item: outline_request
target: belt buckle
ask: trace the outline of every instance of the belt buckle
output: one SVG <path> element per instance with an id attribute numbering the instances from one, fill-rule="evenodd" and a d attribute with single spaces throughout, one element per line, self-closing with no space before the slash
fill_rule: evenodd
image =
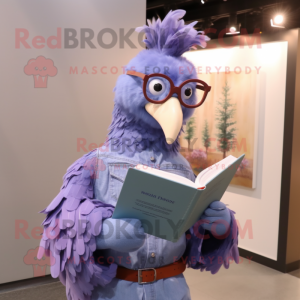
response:
<path id="1" fill-rule="evenodd" d="M 155 281 L 156 281 L 156 269 L 154 268 L 147 268 L 143 269 L 138 269 L 138 283 L 141 284 L 147 283 L 151 283 Z M 142 271 L 146 271 L 147 270 L 153 270 L 154 272 L 154 280 L 149 282 L 142 282 Z"/>

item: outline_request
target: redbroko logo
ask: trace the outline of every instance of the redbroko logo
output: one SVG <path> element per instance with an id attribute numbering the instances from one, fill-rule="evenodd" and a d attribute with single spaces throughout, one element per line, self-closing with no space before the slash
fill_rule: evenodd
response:
<path id="1" fill-rule="evenodd" d="M 33 271 L 33 276 L 36 277 L 45 276 L 46 274 L 46 270 L 47 266 L 51 266 L 55 264 L 55 259 L 52 254 L 51 251 L 47 251 L 47 255 L 45 255 L 45 249 L 39 246 L 34 249 L 29 249 L 26 255 L 24 256 L 23 260 L 26 265 L 32 265 Z M 40 250 L 44 253 L 41 259 L 37 259 L 38 253 Z"/>
<path id="2" fill-rule="evenodd" d="M 39 35 L 33 36 L 27 28 L 15 28 L 15 49 L 41 49 L 45 48 L 52 49 L 73 49 L 78 48 L 83 49 L 87 48 L 94 49 L 100 48 L 107 49 L 111 49 L 116 46 L 123 50 L 126 46 L 132 49 L 137 49 L 137 46 L 144 48 L 144 32 L 140 31 L 137 36 L 133 35 L 135 28 L 126 29 L 122 28 L 115 30 L 111 28 L 104 28 L 97 30 L 90 28 L 82 28 L 78 29 L 70 28 L 65 28 L 57 27 L 54 35 L 48 36 Z M 242 49 L 247 45 L 250 49 L 255 46 L 259 49 L 262 49 L 261 44 L 260 29 L 256 28 L 252 34 L 248 33 L 247 29 L 241 28 L 242 39 L 240 40 L 234 37 L 231 43 L 227 44 L 225 41 L 226 33 L 230 32 L 229 28 L 225 28 L 220 31 L 217 39 L 222 48 L 232 48 L 238 46 Z M 204 34 L 212 33 L 217 34 L 217 29 L 213 28 L 209 28 L 204 31 Z M 212 41 L 207 46 L 208 49 L 212 49 L 217 47 L 217 44 Z M 153 29 L 153 35 L 157 35 L 156 29 Z M 161 34 L 159 35 L 164 36 L 163 28 Z M 184 38 L 180 42 L 185 43 Z"/>
<path id="3" fill-rule="evenodd" d="M 57 69 L 54 65 L 54 63 L 51 59 L 47 59 L 43 56 L 39 56 L 35 59 L 30 59 L 27 64 L 24 68 L 24 73 L 27 75 L 32 75 L 34 80 L 34 88 L 47 88 L 48 76 L 52 77 L 57 75 L 58 70 Z"/>
<path id="4" fill-rule="evenodd" d="M 52 35 L 48 37 L 45 37 L 41 35 L 31 37 L 29 31 L 25 28 L 15 28 L 15 48 L 19 49 L 23 48 L 28 49 L 41 49 L 45 48 L 54 49 L 67 49 L 82 48 L 80 49 L 89 48 L 94 49 L 98 47 L 105 49 L 110 49 L 118 45 L 121 49 L 125 47 L 125 44 L 131 48 L 136 50 L 137 46 L 129 39 L 135 31 L 134 27 L 126 31 L 123 27 L 116 31 L 110 28 L 103 28 L 97 34 L 93 29 L 87 28 L 82 28 L 78 30 L 71 28 L 66 28 L 62 30 L 62 28 L 57 28 L 56 35 Z M 143 41 L 144 35 L 142 32 L 138 34 L 138 44 L 143 47 L 144 47 Z M 106 39 L 111 40 L 106 43 Z"/>

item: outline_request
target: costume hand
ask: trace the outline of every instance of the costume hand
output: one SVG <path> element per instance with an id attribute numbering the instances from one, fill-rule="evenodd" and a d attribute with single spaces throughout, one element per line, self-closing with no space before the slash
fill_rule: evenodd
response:
<path id="1" fill-rule="evenodd" d="M 230 213 L 228 209 L 225 205 L 225 204 L 219 201 L 215 201 L 210 204 L 210 205 L 204 212 L 200 219 L 201 220 L 206 223 L 201 224 L 202 227 L 207 230 L 213 233 L 214 236 L 221 236 L 225 234 L 226 234 L 230 227 L 231 222 L 231 218 Z"/>
<path id="2" fill-rule="evenodd" d="M 102 230 L 100 234 L 96 238 L 97 249 L 111 249 L 116 250 L 122 252 L 129 252 L 134 251 L 141 247 L 145 240 L 145 236 L 144 229 L 139 219 L 114 219 L 110 218 L 104 220 L 102 226 Z"/>

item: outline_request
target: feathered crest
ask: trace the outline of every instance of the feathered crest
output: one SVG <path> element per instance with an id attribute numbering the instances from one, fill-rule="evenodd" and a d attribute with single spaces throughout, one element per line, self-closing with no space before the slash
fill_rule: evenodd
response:
<path id="1" fill-rule="evenodd" d="M 181 56 L 184 52 L 189 51 L 193 46 L 198 45 L 205 49 L 207 44 L 206 41 L 210 40 L 204 33 L 203 31 L 198 31 L 193 28 L 197 21 L 191 23 L 185 26 L 184 20 L 180 19 L 185 15 L 186 11 L 182 10 L 177 10 L 173 11 L 170 11 L 162 22 L 160 19 L 155 20 L 153 17 L 152 23 L 150 20 L 147 20 L 148 26 L 146 25 L 136 28 L 136 32 L 145 32 L 146 38 L 144 41 L 148 49 L 155 49 L 167 55 L 177 57 Z"/>

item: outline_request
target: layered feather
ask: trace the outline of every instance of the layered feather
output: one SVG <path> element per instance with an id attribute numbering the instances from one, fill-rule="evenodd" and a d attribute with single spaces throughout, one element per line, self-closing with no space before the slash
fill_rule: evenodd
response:
<path id="1" fill-rule="evenodd" d="M 147 149 L 158 153 L 167 152 L 171 154 L 175 154 L 179 152 L 180 146 L 178 139 L 171 145 L 167 144 L 165 136 L 161 128 L 153 128 L 139 120 L 138 120 L 132 115 L 127 114 L 116 104 L 113 111 L 113 119 L 109 129 L 108 142 L 111 152 L 120 153 L 125 153 L 128 157 L 133 156 L 136 152 L 140 152 Z"/>
<path id="2" fill-rule="evenodd" d="M 152 21 L 148 20 L 148 26 L 146 25 L 136 28 L 136 31 L 145 33 L 146 37 L 144 41 L 148 49 L 154 49 L 159 51 L 167 55 L 177 57 L 181 56 L 184 52 L 189 51 L 193 46 L 198 45 L 203 48 L 205 48 L 207 44 L 206 42 L 210 39 L 205 35 L 203 31 L 197 31 L 193 28 L 197 23 L 197 21 L 191 23 L 186 26 L 184 22 L 181 18 L 185 15 L 186 11 L 178 9 L 180 10 L 170 11 L 162 21 L 159 19 L 155 20 L 154 17 Z"/>
<path id="3" fill-rule="evenodd" d="M 43 223 L 44 229 L 38 254 L 39 260 L 44 254 L 50 256 L 51 270 L 51 275 L 55 278 L 59 277 L 61 281 L 66 287 L 67 300 L 89 300 L 96 285 L 105 286 L 115 277 L 117 265 L 113 264 L 105 266 L 101 265 L 94 261 L 93 253 L 96 249 L 96 244 L 95 237 L 100 234 L 102 227 L 102 220 L 111 217 L 113 212 L 113 206 L 104 203 L 94 198 L 93 183 L 98 168 L 96 154 L 96 149 L 81 158 L 69 167 L 63 179 L 63 184 L 59 193 L 50 204 L 42 213 L 48 214 Z"/>

